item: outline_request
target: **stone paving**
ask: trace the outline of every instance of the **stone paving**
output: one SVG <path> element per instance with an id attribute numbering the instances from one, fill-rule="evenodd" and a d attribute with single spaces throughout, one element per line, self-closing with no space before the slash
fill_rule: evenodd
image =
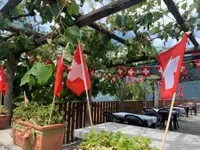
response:
<path id="1" fill-rule="evenodd" d="M 180 117 L 179 124 L 180 128 L 177 131 L 173 130 L 174 131 L 168 133 L 167 141 L 165 145 L 165 150 L 200 150 L 200 115 L 198 116 Z M 96 125 L 95 128 L 98 132 L 99 131 L 103 129 L 115 132 L 119 130 L 128 136 L 133 136 L 133 135 L 150 137 L 152 141 L 152 145 L 159 148 L 161 144 L 164 133 L 164 130 L 147 128 L 132 126 L 122 124 L 110 123 L 106 123 L 104 124 Z M 13 144 L 11 136 L 11 130 L 10 129 L 6 129 L 4 130 L 0 130 L 0 150 L 22 150 L 19 147 Z M 77 129 L 75 132 L 75 137 L 82 138 L 84 134 L 89 133 L 87 132 L 91 129 L 90 128 L 86 128 L 82 129 Z M 77 145 L 80 143 L 75 143 L 73 144 L 65 145 L 62 150 L 74 150 L 74 149 L 78 150 Z"/>

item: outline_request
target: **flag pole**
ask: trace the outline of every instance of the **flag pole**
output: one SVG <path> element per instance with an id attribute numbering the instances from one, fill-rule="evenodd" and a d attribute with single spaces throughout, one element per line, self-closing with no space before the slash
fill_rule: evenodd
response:
<path id="1" fill-rule="evenodd" d="M 162 143 L 160 150 L 163 150 L 167 135 L 168 131 L 171 118 L 172 114 L 172 112 L 175 100 L 176 94 L 176 92 L 174 92 L 172 100 L 169 114 L 167 122 L 167 127 L 166 125 L 165 133 L 163 138 Z"/>
<path id="2" fill-rule="evenodd" d="M 89 117 L 90 121 L 90 125 L 93 127 L 92 119 L 91 114 L 91 109 L 89 99 L 88 93 L 88 89 L 86 81 L 85 73 L 83 64 L 83 60 L 82 56 L 83 54 L 81 52 L 80 42 L 78 39 L 79 52 L 81 61 L 81 65 L 83 73 L 84 80 L 84 84 L 86 92 L 86 96 L 88 109 Z"/>
<path id="3" fill-rule="evenodd" d="M 2 92 L 0 92 L 0 116 L 2 112 Z"/>

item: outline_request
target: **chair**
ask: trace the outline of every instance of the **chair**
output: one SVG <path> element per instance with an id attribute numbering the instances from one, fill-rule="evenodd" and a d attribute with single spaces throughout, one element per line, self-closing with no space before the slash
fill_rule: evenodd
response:
<path id="1" fill-rule="evenodd" d="M 159 114 L 161 119 L 160 122 L 160 128 L 163 127 L 163 129 L 165 125 L 165 121 L 169 120 L 168 119 L 169 111 L 170 110 L 163 108 L 159 110 L 158 113 Z M 170 129 L 172 132 L 172 119 L 171 117 L 170 124 Z"/>
<path id="2" fill-rule="evenodd" d="M 128 123 L 128 125 L 133 125 L 137 126 L 148 127 L 147 123 L 137 116 L 133 115 L 125 115 L 124 119 L 125 118 L 124 120 L 126 120 L 124 121 Z"/>
<path id="3" fill-rule="evenodd" d="M 153 112 L 156 113 L 156 111 L 154 109 L 150 108 L 144 108 L 143 111 L 145 113 L 149 112 Z"/>
<path id="4" fill-rule="evenodd" d="M 103 112 L 103 115 L 106 120 L 106 122 L 113 122 L 120 123 L 124 123 L 124 119 L 118 117 L 109 112 Z"/>
<path id="5" fill-rule="evenodd" d="M 129 111 L 126 111 L 129 113 L 138 114 L 138 112 L 133 110 Z"/>

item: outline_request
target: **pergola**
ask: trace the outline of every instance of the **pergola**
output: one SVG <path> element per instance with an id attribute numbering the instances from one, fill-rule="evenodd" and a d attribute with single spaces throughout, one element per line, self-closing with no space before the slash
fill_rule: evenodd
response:
<path id="1" fill-rule="evenodd" d="M 75 24 L 79 27 L 82 28 L 80 27 L 88 26 L 101 33 L 106 35 L 115 40 L 123 44 L 128 44 L 128 42 L 124 39 L 109 31 L 105 28 L 94 22 L 98 20 L 135 5 L 141 4 L 146 0 L 118 0 L 118 1 L 111 3 L 93 11 L 87 14 L 80 14 L 77 16 L 73 16 L 75 20 Z M 7 62 L 7 68 L 6 73 L 7 79 L 8 89 L 7 93 L 5 97 L 6 101 L 5 102 L 7 106 L 10 106 L 6 109 L 11 110 L 13 87 L 13 78 L 16 71 L 19 56 L 26 50 L 22 49 L 21 50 L 13 53 L 6 56 Z M 181 15 L 175 4 L 172 0 L 163 0 L 166 5 L 168 9 L 172 14 L 180 26 L 182 31 L 186 32 L 189 31 L 189 28 L 187 20 Z M 34 13 L 31 12 L 26 14 L 22 14 L 18 16 L 9 16 L 9 11 L 14 8 L 23 1 L 21 0 L 9 0 L 5 5 L 0 11 L 1 13 L 9 19 L 14 20 L 21 18 L 21 17 L 34 16 Z M 27 36 L 33 36 L 35 40 L 35 48 L 36 48 L 43 45 L 47 43 L 47 39 L 51 38 L 54 39 L 58 33 L 54 32 L 49 33 L 45 35 L 45 34 L 38 33 L 33 31 L 26 31 L 23 33 Z M 193 52 L 200 52 L 200 47 L 192 33 L 189 38 L 192 43 L 193 43 L 194 47 L 189 49 L 186 49 L 186 54 L 189 54 Z M 14 26 L 11 26 L 5 30 L 12 32 L 12 35 L 6 38 L 3 38 L 6 40 L 14 36 L 17 36 L 21 34 L 22 29 L 18 27 Z M 136 62 L 146 60 L 150 58 L 144 57 L 139 57 L 141 58 L 136 58 L 133 60 L 130 61 L 132 62 Z M 155 64 L 158 63 L 157 61 L 152 58 Z M 188 59 L 187 55 L 184 59 Z M 116 66 L 119 64 L 115 64 Z M 55 2 L 56 4 L 56 1 L 52 1 Z"/>

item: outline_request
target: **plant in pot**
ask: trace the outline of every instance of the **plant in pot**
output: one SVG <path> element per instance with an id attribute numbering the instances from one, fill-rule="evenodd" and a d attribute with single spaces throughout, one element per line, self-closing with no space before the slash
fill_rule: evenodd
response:
<path id="1" fill-rule="evenodd" d="M 158 150 L 157 148 L 151 147 L 151 141 L 149 138 L 145 137 L 140 137 L 134 136 L 131 138 L 124 135 L 120 132 L 114 133 L 103 130 L 99 133 L 97 133 L 93 130 L 91 130 L 85 137 L 79 147 L 82 149 L 80 150 Z"/>
<path id="2" fill-rule="evenodd" d="M 9 123 L 10 115 L 9 115 L 7 110 L 0 104 L 0 129 L 4 129 L 8 127 Z"/>
<path id="3" fill-rule="evenodd" d="M 50 122 L 49 121 L 49 113 L 52 109 L 52 105 L 40 105 L 35 102 L 29 102 L 25 104 L 21 103 L 17 104 L 17 109 L 16 107 L 13 111 L 12 130 L 13 142 L 24 149 L 35 150 L 58 150 L 62 149 L 63 140 L 64 136 L 64 123 L 63 116 L 64 115 L 59 112 L 57 107 L 55 105 L 52 112 L 52 116 Z"/>

